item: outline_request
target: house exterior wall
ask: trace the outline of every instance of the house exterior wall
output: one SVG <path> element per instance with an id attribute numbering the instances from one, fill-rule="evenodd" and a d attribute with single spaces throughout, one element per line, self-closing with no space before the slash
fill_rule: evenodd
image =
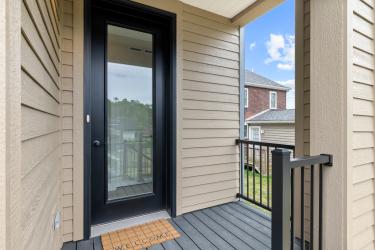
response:
<path id="1" fill-rule="evenodd" d="M 139 0 L 140 3 L 175 13 L 177 17 L 177 32 L 176 36 L 177 52 L 177 79 L 176 83 L 177 97 L 177 214 L 183 213 L 235 200 L 235 195 L 238 191 L 238 178 L 239 154 L 238 149 L 234 142 L 239 136 L 239 27 L 232 24 L 228 19 L 173 0 L 154 1 L 148 0 Z M 82 30 L 83 17 L 82 0 L 73 2 L 73 41 L 70 36 L 71 32 L 70 25 L 66 26 L 67 34 L 63 39 L 73 45 L 73 50 L 65 51 L 67 55 L 73 57 L 73 67 L 68 59 L 65 64 L 74 73 L 65 77 L 66 86 L 65 95 L 74 98 L 65 100 L 66 107 L 72 108 L 72 112 L 63 113 L 64 119 L 67 123 L 64 129 L 66 135 L 63 140 L 68 153 L 63 156 L 63 167 L 66 173 L 63 183 L 74 188 L 63 193 L 64 221 L 67 225 L 63 230 L 64 241 L 75 240 L 82 238 L 83 211 L 82 212 L 83 194 L 83 166 L 79 147 L 74 147 L 80 142 L 75 139 L 83 136 L 80 123 L 83 127 L 82 114 L 83 80 L 82 76 L 83 64 L 74 61 L 80 61 L 83 49 Z M 71 18 L 70 6 L 65 17 Z M 69 136 L 73 133 L 73 139 Z"/>
<path id="2" fill-rule="evenodd" d="M 264 142 L 283 144 L 290 145 L 295 145 L 295 128 L 294 124 L 258 124 L 260 123 L 252 124 L 250 122 L 249 127 L 254 126 L 260 126 L 261 130 L 261 141 Z"/>
<path id="3" fill-rule="evenodd" d="M 273 91 L 277 93 L 277 108 L 280 109 L 286 109 L 286 91 L 278 90 L 274 90 L 265 88 L 253 87 L 247 87 L 248 91 L 248 104 L 246 109 L 245 107 L 245 119 L 249 118 L 257 114 L 270 108 L 270 92 Z"/>
<path id="4" fill-rule="evenodd" d="M 64 241 L 70 241 L 74 239 L 73 234 L 73 187 L 74 183 L 73 178 L 73 103 L 73 2 L 69 0 L 62 0 L 61 3 L 63 5 L 61 30 L 62 28 L 61 41 L 62 44 L 61 53 L 62 74 L 61 79 L 61 92 L 62 140 L 62 188 L 63 186 L 62 195 L 62 218 L 63 222 L 62 235 Z M 80 153 L 78 150 L 77 155 Z"/>
<path id="5" fill-rule="evenodd" d="M 352 186 L 351 182 L 350 165 L 353 159 L 351 140 L 352 134 L 350 124 L 353 117 L 351 112 L 353 100 L 350 96 L 351 83 L 349 79 L 351 68 L 352 49 L 350 43 L 352 32 L 349 28 L 349 22 L 352 15 L 348 8 L 354 1 L 319 1 L 310 1 L 311 24 L 310 29 L 310 78 L 311 82 L 310 87 L 310 153 L 314 155 L 323 152 L 333 154 L 334 159 L 333 168 L 324 168 L 324 178 L 323 182 L 324 190 L 323 206 L 324 214 L 323 224 L 324 232 L 324 249 L 352 249 L 352 241 L 353 235 L 349 232 L 352 225 L 352 212 L 353 202 L 351 198 Z"/>
<path id="6" fill-rule="evenodd" d="M 374 8 L 375 6 L 373 1 L 365 1 L 355 0 L 348 4 L 349 19 L 348 24 L 348 31 L 351 37 L 348 40 L 349 53 L 353 56 L 349 59 L 348 65 L 350 73 L 348 76 L 348 103 L 351 107 L 348 110 L 350 132 L 349 133 L 348 146 L 352 158 L 348 163 L 348 184 L 352 190 L 348 195 L 348 199 L 351 204 L 351 211 L 347 218 L 351 223 L 351 228 L 349 232 L 352 238 L 349 242 L 351 249 L 375 248 L 375 229 L 374 196 L 375 192 L 374 185 L 374 91 L 374 55 L 375 51 L 374 46 L 374 29 L 375 15 Z"/>
<path id="7" fill-rule="evenodd" d="M 177 181 L 181 189 L 179 198 L 180 204 L 178 213 L 183 213 L 235 200 L 235 195 L 238 191 L 238 150 L 233 141 L 239 136 L 239 27 L 232 25 L 229 20 L 187 5 L 183 5 L 181 28 L 177 29 L 182 33 L 182 71 L 181 117 L 178 121 L 181 125 L 179 163 L 177 169 L 181 176 Z"/>
<path id="8" fill-rule="evenodd" d="M 6 0 L 0 2 L 0 200 L 1 198 L 0 207 L 0 249 L 21 249 L 23 243 L 19 237 L 22 231 L 22 224 L 21 165 L 21 104 L 21 37 L 20 29 L 21 25 L 21 1 Z"/>
<path id="9" fill-rule="evenodd" d="M 83 82 L 76 72 L 83 72 L 82 64 L 75 63 L 82 53 L 76 48 L 74 39 L 73 75 L 69 74 L 70 67 L 63 67 L 62 49 L 65 45 L 55 34 L 64 34 L 60 25 L 65 16 L 61 14 L 65 4 L 54 1 L 17 1 L 5 0 L 1 2 L 0 15 L 0 47 L 0 89 L 0 197 L 5 198 L 5 202 L 0 204 L 0 227 L 4 233 L 0 235 L 0 247 L 15 249 L 33 248 L 40 249 L 59 249 L 62 239 L 62 230 L 53 231 L 51 227 L 53 216 L 57 210 L 70 207 L 79 213 L 73 213 L 73 224 L 82 225 L 82 214 L 74 201 L 82 199 L 82 175 L 83 164 L 76 164 L 76 159 L 82 157 L 78 154 L 72 155 L 72 166 L 73 180 L 78 179 L 80 183 L 72 183 L 72 190 L 69 194 L 70 180 L 63 177 L 64 159 L 63 139 L 70 132 L 62 132 L 63 121 L 73 120 L 73 134 L 80 130 L 74 126 L 82 113 L 78 112 L 75 100 L 82 100 L 83 91 L 77 86 Z M 373 23 L 374 7 L 372 1 L 331 1 L 319 0 L 310 2 L 305 0 L 302 31 L 303 51 L 302 55 L 303 77 L 297 93 L 298 102 L 297 113 L 298 150 L 304 154 L 334 153 L 334 167 L 325 170 L 324 188 L 324 249 L 374 249 L 374 244 L 373 129 L 373 77 Z M 216 89 L 224 88 L 226 94 L 238 95 L 239 91 L 234 71 L 222 71 L 218 77 L 211 67 L 212 62 L 207 62 L 207 67 L 197 68 L 183 59 L 188 52 L 209 56 L 220 57 L 215 63 L 221 63 L 223 56 L 235 65 L 238 53 L 229 50 L 237 47 L 235 43 L 222 43 L 223 38 L 216 42 L 207 31 L 198 41 L 187 41 L 194 36 L 187 31 L 181 32 L 197 19 L 210 23 L 211 31 L 228 34 L 225 28 L 238 30 L 219 17 L 170 0 L 161 1 L 141 0 L 140 1 L 178 14 L 177 54 L 178 120 L 178 214 L 199 208 L 232 200 L 233 184 L 238 182 L 229 173 L 234 173 L 238 164 L 231 159 L 238 159 L 236 147 L 230 143 L 235 137 L 229 134 L 212 135 L 205 133 L 201 138 L 190 138 L 200 133 L 188 133 L 193 129 L 202 130 L 212 128 L 231 133 L 239 128 L 239 122 L 234 114 L 228 121 L 209 119 L 216 111 L 203 112 L 204 116 L 183 108 L 187 104 L 192 107 L 188 93 L 185 89 L 191 75 L 197 75 L 195 89 L 209 96 L 210 92 L 201 88 L 214 85 L 216 98 L 221 97 Z M 63 111 L 63 78 L 71 79 L 78 84 L 73 86 L 73 118 L 63 119 L 70 116 L 68 111 Z M 196 167 L 203 178 L 197 178 L 191 189 L 183 184 Z M 203 184 L 199 180 L 215 180 L 219 183 L 224 181 L 223 176 L 229 176 L 227 183 L 230 187 L 213 183 Z M 189 167 L 184 164 L 195 160 L 206 165 Z M 77 20 L 83 20 L 82 9 L 74 9 Z M 66 197 L 72 197 L 72 205 L 64 206 Z M 73 33 L 81 29 L 74 18 Z M 68 215 L 62 226 L 69 228 L 70 219 Z M 52 140 L 54 134 L 60 134 L 60 142 Z M 73 228 L 73 236 L 82 234 Z M 193 100 L 198 104 L 211 101 Z M 31 147 L 36 140 L 40 140 L 37 146 Z M 225 153 L 230 151 L 228 164 Z M 68 60 L 63 64 L 69 66 L 72 61 Z M 195 16 L 194 20 L 187 19 L 189 15 Z M 70 144 L 70 139 L 64 140 L 65 144 Z M 213 173 L 220 170 L 223 175 Z M 188 203 L 182 204 L 186 196 Z M 218 160 L 220 167 L 214 166 Z M 214 199 L 206 202 L 207 197 Z M 68 229 L 65 235 L 71 235 Z M 211 187 L 217 191 L 210 192 Z M 33 22 L 25 22 L 29 18 Z M 198 53 L 200 47 L 204 51 Z"/>
<path id="10" fill-rule="evenodd" d="M 325 179 L 323 185 L 330 186 L 325 192 L 324 208 L 325 248 L 356 249 L 374 249 L 374 136 L 374 88 L 374 5 L 373 1 L 353 1 L 330 2 L 311 1 L 311 76 L 310 97 L 311 101 L 310 140 L 311 154 L 324 151 L 332 153 L 335 159 L 333 168 L 325 170 Z M 324 25 L 329 18 L 331 25 Z M 326 107 L 337 107 L 336 111 Z"/>
<path id="11" fill-rule="evenodd" d="M 53 230 L 52 224 L 57 213 L 61 213 L 61 196 L 62 190 L 71 190 L 72 186 L 61 183 L 61 156 L 68 150 L 62 145 L 61 132 L 62 111 L 66 108 L 62 103 L 62 91 L 61 77 L 67 75 L 70 71 L 61 64 L 61 51 L 63 46 L 61 38 L 62 30 L 61 22 L 62 18 L 62 1 L 32 1 L 22 1 L 21 10 L 21 28 L 22 32 L 21 41 L 21 117 L 22 121 L 21 132 L 21 156 L 22 162 L 21 166 L 22 226 L 22 245 L 21 249 L 57 249 L 61 244 L 61 233 L 60 229 Z M 67 223 L 60 226 L 67 227 Z"/>
<path id="12" fill-rule="evenodd" d="M 310 156 L 310 66 L 310 21 L 311 17 L 310 12 L 310 0 L 305 0 L 303 1 L 296 1 L 296 120 L 295 124 L 296 128 L 295 134 L 296 156 Z M 295 222 L 296 235 L 300 238 L 300 198 L 301 196 L 299 188 L 295 189 L 295 206 L 294 210 L 296 214 L 294 218 L 297 218 Z M 309 239 L 309 214 L 305 212 L 305 239 Z M 306 193 L 305 200 L 309 200 L 310 191 L 308 187 L 309 183 L 309 179 L 307 175 L 305 178 L 305 191 Z M 295 182 L 295 186 L 300 187 L 300 178 L 296 178 Z M 305 203 L 305 211 L 310 211 L 310 203 Z M 300 171 L 296 169 L 295 173 L 297 177 L 300 175 Z"/>

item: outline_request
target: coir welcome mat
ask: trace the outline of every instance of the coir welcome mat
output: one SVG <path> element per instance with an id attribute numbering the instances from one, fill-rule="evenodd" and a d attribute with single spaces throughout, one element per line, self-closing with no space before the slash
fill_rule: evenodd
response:
<path id="1" fill-rule="evenodd" d="M 170 223 L 166 219 L 162 219 L 156 221 L 132 227 L 101 235 L 102 244 L 104 250 L 118 250 L 137 249 L 141 249 L 170 240 L 180 237 L 180 235 Z"/>

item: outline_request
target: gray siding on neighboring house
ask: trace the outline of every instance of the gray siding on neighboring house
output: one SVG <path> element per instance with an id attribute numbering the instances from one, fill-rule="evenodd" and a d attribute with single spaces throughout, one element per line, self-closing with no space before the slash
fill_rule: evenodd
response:
<path id="1" fill-rule="evenodd" d="M 232 25 L 228 20 L 221 17 L 184 4 L 183 9 L 181 30 L 182 34 L 183 60 L 182 105 L 182 117 L 180 121 L 182 125 L 181 154 L 181 162 L 182 166 L 178 166 L 181 172 L 181 212 L 183 213 L 234 200 L 238 189 L 238 163 L 239 159 L 237 147 L 234 142 L 239 136 L 239 28 Z"/>
<path id="2" fill-rule="evenodd" d="M 19 232 L 24 249 L 57 249 L 61 244 L 60 230 L 53 231 L 52 224 L 54 216 L 60 210 L 61 200 L 61 133 L 61 85 L 60 76 L 65 73 L 60 67 L 61 31 L 60 23 L 61 17 L 61 2 L 54 0 L 43 1 L 25 0 L 22 4 L 22 35 L 21 48 L 22 84 L 21 103 L 22 127 L 21 131 L 22 139 L 22 178 L 21 182 L 22 190 L 22 232 Z"/>
<path id="3" fill-rule="evenodd" d="M 262 131 L 261 136 L 261 141 L 266 142 L 276 143 L 280 144 L 295 145 L 295 128 L 294 124 L 257 124 L 253 126 L 260 126 Z M 254 125 L 249 125 L 252 126 Z"/>

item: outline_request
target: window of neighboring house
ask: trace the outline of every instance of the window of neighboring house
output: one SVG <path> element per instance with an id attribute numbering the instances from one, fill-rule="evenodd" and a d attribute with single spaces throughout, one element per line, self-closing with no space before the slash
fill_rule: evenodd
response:
<path id="1" fill-rule="evenodd" d="M 261 128 L 259 127 L 250 127 L 249 132 L 251 133 L 249 134 L 250 138 L 249 139 L 253 141 L 260 141 L 261 139 Z"/>
<path id="2" fill-rule="evenodd" d="M 271 91 L 270 94 L 270 109 L 277 109 L 277 92 Z"/>
<path id="3" fill-rule="evenodd" d="M 246 123 L 244 126 L 244 137 L 247 138 L 248 138 L 248 126 Z"/>
<path id="4" fill-rule="evenodd" d="M 248 99 L 249 101 L 248 96 L 248 88 L 243 89 L 245 90 L 244 95 L 244 107 L 247 108 L 248 108 Z"/>

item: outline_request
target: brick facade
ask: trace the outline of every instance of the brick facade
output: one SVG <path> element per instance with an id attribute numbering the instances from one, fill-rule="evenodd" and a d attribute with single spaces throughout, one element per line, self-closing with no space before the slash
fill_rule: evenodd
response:
<path id="1" fill-rule="evenodd" d="M 245 108 L 245 119 L 247 119 L 256 114 L 265 110 L 269 109 L 270 106 L 269 101 L 269 96 L 271 91 L 273 91 L 277 92 L 277 109 L 286 109 L 286 91 L 280 90 L 266 89 L 268 88 L 251 87 L 249 86 L 245 88 L 249 89 L 248 90 L 248 108 Z"/>

